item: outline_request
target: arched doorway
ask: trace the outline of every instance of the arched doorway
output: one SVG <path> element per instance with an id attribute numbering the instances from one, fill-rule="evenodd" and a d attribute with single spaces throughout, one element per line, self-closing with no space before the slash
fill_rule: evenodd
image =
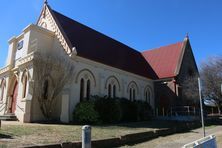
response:
<path id="1" fill-rule="evenodd" d="M 18 92 L 18 82 L 16 81 L 14 85 L 12 96 L 10 110 L 11 113 L 15 113 L 17 100 Z"/>

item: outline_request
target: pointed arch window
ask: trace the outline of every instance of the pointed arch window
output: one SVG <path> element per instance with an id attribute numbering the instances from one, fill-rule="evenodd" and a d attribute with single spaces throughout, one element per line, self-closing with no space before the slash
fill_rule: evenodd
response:
<path id="1" fill-rule="evenodd" d="M 136 99 L 136 89 L 133 87 L 129 89 L 129 100 L 131 101 L 135 101 Z"/>
<path id="2" fill-rule="evenodd" d="M 113 85 L 113 98 L 117 97 L 116 96 L 116 85 Z"/>
<path id="3" fill-rule="evenodd" d="M 111 98 L 111 90 L 112 92 L 111 88 L 111 84 L 109 84 L 108 87 L 108 98 Z"/>
<path id="4" fill-rule="evenodd" d="M 131 87 L 129 93 L 130 101 L 132 101 L 132 89 Z"/>
<path id="5" fill-rule="evenodd" d="M 24 70 L 21 78 L 22 88 L 22 98 L 25 98 L 27 95 L 28 82 L 29 78 L 28 76 L 29 76 L 28 70 Z"/>
<path id="6" fill-rule="evenodd" d="M 80 87 L 80 102 L 82 101 L 89 100 L 93 91 L 93 90 L 92 86 L 96 87 L 96 81 L 95 77 L 91 71 L 87 69 L 84 69 L 82 70 L 77 74 L 76 79 L 76 83 L 79 83 Z"/>
<path id="7" fill-rule="evenodd" d="M 108 87 L 108 98 L 115 98 L 116 96 L 116 85 L 109 84 Z"/>
<path id="8" fill-rule="evenodd" d="M 90 84 L 90 80 L 87 80 L 87 87 L 86 96 L 88 101 L 90 98 L 90 90 L 91 92 Z"/>
<path id="9" fill-rule="evenodd" d="M 27 93 L 27 88 L 28 78 L 26 74 L 23 79 L 23 88 L 22 97 L 25 98 Z"/>
<path id="10" fill-rule="evenodd" d="M 136 100 L 138 92 L 139 91 L 138 86 L 135 81 L 132 81 L 128 84 L 127 91 L 129 94 L 129 100 L 134 101 Z"/>
<path id="11" fill-rule="evenodd" d="M 145 101 L 148 103 L 150 103 L 150 91 L 146 91 L 145 94 Z"/>
<path id="12" fill-rule="evenodd" d="M 145 101 L 150 104 L 151 96 L 151 91 L 150 87 L 146 87 L 145 90 L 145 95 L 144 93 L 145 97 Z"/>
<path id="13" fill-rule="evenodd" d="M 135 101 L 136 93 L 135 89 L 133 89 L 133 99 L 132 97 L 133 101 Z"/>
<path id="14" fill-rule="evenodd" d="M 120 84 L 118 78 L 112 75 L 113 76 L 109 76 L 106 80 L 105 85 L 105 89 L 108 89 L 107 94 L 108 97 L 110 98 L 114 98 L 118 97 L 120 90 Z"/>
<path id="15" fill-rule="evenodd" d="M 90 99 L 91 91 L 91 84 L 90 80 L 85 80 L 83 77 L 80 81 L 80 102 L 83 101 L 85 100 L 83 99 L 89 100 Z"/>
<path id="16" fill-rule="evenodd" d="M 80 82 L 80 102 L 83 101 L 84 97 L 84 79 L 82 78 Z"/>
<path id="17" fill-rule="evenodd" d="M 2 101 L 4 96 L 5 86 L 5 80 L 3 78 L 0 85 L 0 101 Z"/>

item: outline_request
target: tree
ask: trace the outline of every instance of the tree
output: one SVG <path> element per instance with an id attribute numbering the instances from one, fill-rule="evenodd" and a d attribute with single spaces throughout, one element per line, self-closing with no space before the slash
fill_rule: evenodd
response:
<path id="1" fill-rule="evenodd" d="M 221 113 L 220 109 L 222 101 L 221 87 L 222 81 L 222 57 L 212 57 L 207 60 L 207 62 L 203 63 L 201 69 L 201 79 L 203 83 L 203 94 L 205 98 L 214 100 L 215 104 L 216 103 L 218 110 L 219 115 Z"/>
<path id="2" fill-rule="evenodd" d="M 193 101 L 194 102 L 198 102 L 199 100 L 199 94 L 198 79 L 198 75 L 189 75 L 191 76 L 187 76 L 184 80 L 182 84 L 183 93 L 186 99 L 189 100 Z"/>
<path id="3" fill-rule="evenodd" d="M 52 112 L 56 99 L 61 92 L 64 87 L 69 81 L 73 77 L 74 71 L 74 65 L 72 60 L 63 50 L 59 49 L 53 49 L 51 50 L 39 50 L 35 52 L 34 57 L 34 61 L 33 65 L 34 69 L 34 95 L 38 100 L 42 113 L 47 119 L 51 119 Z"/>

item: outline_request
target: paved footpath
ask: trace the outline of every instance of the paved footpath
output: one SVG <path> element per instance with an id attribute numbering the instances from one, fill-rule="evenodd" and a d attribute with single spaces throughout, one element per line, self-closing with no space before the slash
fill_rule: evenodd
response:
<path id="1" fill-rule="evenodd" d="M 192 142 L 199 139 L 203 137 L 203 133 L 202 128 L 200 128 L 198 129 L 192 130 L 186 133 L 180 133 L 168 136 L 162 137 L 157 138 L 149 141 L 131 146 L 123 146 L 126 147 L 130 147 L 147 148 L 180 148 L 184 145 L 188 143 Z M 218 126 L 214 126 L 208 127 L 206 129 L 206 135 L 214 134 L 219 142 L 220 143 L 217 143 L 218 148 L 222 148 L 222 125 Z"/>

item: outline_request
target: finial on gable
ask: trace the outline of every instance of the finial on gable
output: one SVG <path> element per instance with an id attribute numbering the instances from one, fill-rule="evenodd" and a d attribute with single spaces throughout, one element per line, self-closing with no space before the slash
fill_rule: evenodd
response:
<path id="1" fill-rule="evenodd" d="M 44 0 L 44 4 L 46 4 L 47 6 L 48 2 L 47 0 L 46 0 Z"/>
<path id="2" fill-rule="evenodd" d="M 189 33 L 187 31 L 186 36 L 186 38 L 189 38 Z"/>
<path id="3" fill-rule="evenodd" d="M 185 37 L 184 40 L 189 40 L 189 36 L 188 32 L 187 32 Z"/>

